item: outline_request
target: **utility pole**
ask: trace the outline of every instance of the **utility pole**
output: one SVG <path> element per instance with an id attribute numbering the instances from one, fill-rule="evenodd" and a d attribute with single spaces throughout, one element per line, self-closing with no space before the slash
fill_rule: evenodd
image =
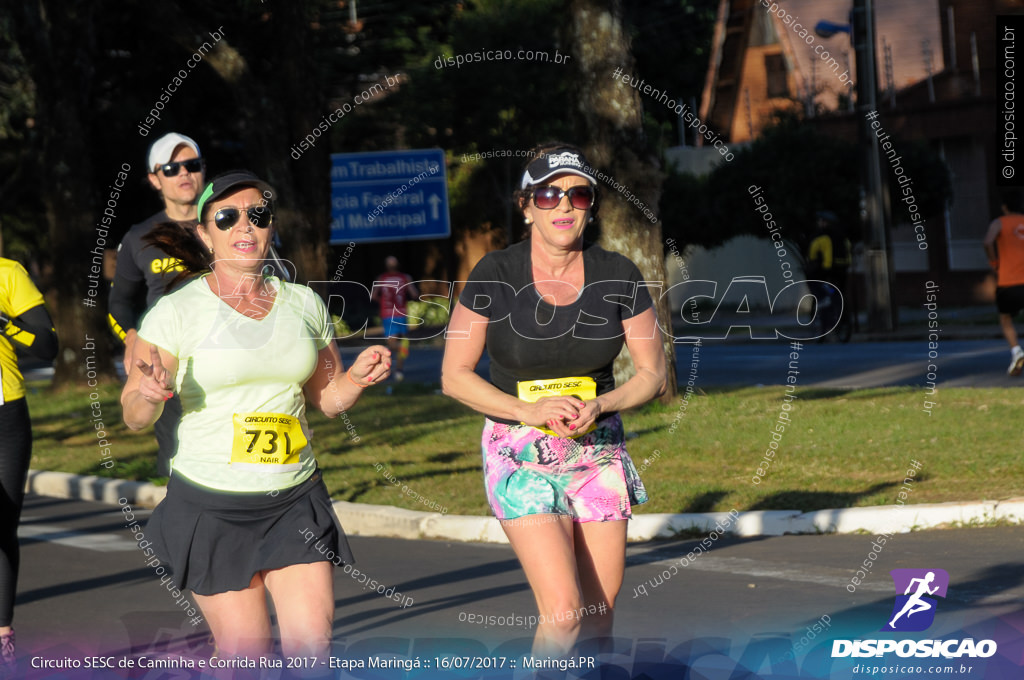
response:
<path id="1" fill-rule="evenodd" d="M 856 59 L 857 116 L 861 145 L 861 216 L 866 238 L 865 265 L 867 296 L 868 329 L 874 332 L 895 330 L 896 321 L 892 301 L 891 265 L 888 220 L 885 208 L 878 141 L 865 115 L 877 109 L 877 101 L 873 0 L 854 0 L 851 13 L 852 35 Z"/>

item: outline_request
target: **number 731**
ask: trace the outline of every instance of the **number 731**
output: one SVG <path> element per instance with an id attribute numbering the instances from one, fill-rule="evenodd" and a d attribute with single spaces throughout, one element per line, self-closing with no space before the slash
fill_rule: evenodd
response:
<path id="1" fill-rule="evenodd" d="M 252 437 L 246 449 L 246 453 L 252 453 L 257 444 L 263 435 L 267 435 L 267 441 L 265 447 L 260 452 L 264 454 L 274 454 L 278 452 L 278 433 L 274 430 L 247 430 L 243 433 Z M 285 442 L 285 455 L 291 455 L 291 439 L 288 432 L 282 432 Z"/>

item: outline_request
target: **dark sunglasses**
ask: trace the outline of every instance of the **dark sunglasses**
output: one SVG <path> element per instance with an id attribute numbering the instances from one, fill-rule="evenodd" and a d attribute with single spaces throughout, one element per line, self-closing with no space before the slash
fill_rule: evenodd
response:
<path id="1" fill-rule="evenodd" d="M 214 216 L 214 223 L 217 228 L 223 231 L 226 231 L 234 227 L 239 221 L 242 211 L 237 208 L 227 207 L 217 211 Z M 272 224 L 273 215 L 269 207 L 263 206 L 253 206 L 246 209 L 246 213 L 250 223 L 259 228 L 267 228 Z"/>
<path id="2" fill-rule="evenodd" d="M 548 210 L 556 208 L 564 196 L 568 195 L 570 204 L 574 209 L 586 210 L 591 208 L 595 201 L 595 193 L 592 187 L 583 185 L 571 187 L 567 192 L 558 187 L 550 185 L 535 189 L 532 194 L 534 204 L 538 209 Z"/>
<path id="3" fill-rule="evenodd" d="M 202 171 L 203 167 L 202 159 L 196 158 L 183 161 L 169 163 L 162 165 L 159 169 L 165 177 L 173 177 L 179 175 L 179 168 L 183 166 L 188 173 L 197 173 Z"/>

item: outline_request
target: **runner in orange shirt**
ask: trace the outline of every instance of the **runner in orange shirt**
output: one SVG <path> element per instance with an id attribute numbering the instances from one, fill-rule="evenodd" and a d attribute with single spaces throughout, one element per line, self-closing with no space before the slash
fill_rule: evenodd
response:
<path id="1" fill-rule="evenodd" d="M 1013 318 L 1024 308 L 1024 215 L 1020 211 L 1020 197 L 1014 192 L 1006 192 L 1002 206 L 1003 215 L 991 223 L 984 241 L 984 246 L 990 265 L 997 275 L 996 301 L 1002 331 L 1011 349 L 1011 363 L 1008 369 L 1009 376 L 1019 376 L 1024 370 L 1024 351 L 1019 344 Z"/>

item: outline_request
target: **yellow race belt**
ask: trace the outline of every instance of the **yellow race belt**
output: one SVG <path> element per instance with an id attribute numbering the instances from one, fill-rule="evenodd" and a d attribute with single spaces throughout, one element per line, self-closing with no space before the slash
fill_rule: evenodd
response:
<path id="1" fill-rule="evenodd" d="M 535 402 L 542 398 L 557 396 L 572 396 L 584 401 L 596 399 L 596 381 L 590 377 L 584 376 L 582 377 L 570 377 L 517 382 L 518 398 L 529 403 Z M 592 424 L 587 430 L 575 433 L 571 436 L 575 438 L 596 429 L 596 424 Z M 555 432 L 547 428 L 533 426 L 539 430 L 551 436 L 558 436 Z"/>

